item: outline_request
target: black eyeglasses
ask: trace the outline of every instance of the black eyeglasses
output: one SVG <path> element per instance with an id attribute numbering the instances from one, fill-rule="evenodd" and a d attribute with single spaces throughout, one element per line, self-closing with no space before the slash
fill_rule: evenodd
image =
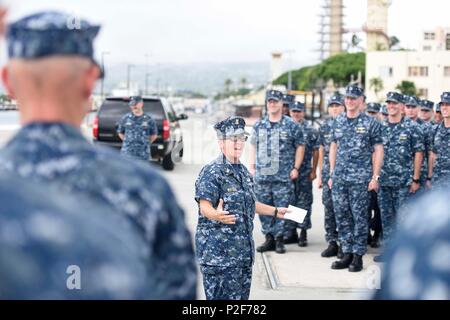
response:
<path id="1" fill-rule="evenodd" d="M 228 137 L 227 140 L 229 140 L 235 143 L 239 141 L 240 142 L 246 142 L 248 140 L 248 136 L 235 136 L 231 137 Z"/>

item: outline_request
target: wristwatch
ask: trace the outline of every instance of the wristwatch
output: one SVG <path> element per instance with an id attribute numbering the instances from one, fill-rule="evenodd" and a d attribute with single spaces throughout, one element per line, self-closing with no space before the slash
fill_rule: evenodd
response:
<path id="1" fill-rule="evenodd" d="M 420 182 L 420 180 L 418 179 L 413 179 L 413 181 L 412 179 L 413 183 L 419 184 Z"/>
<path id="2" fill-rule="evenodd" d="M 426 180 L 428 181 L 432 181 L 432 177 L 427 177 Z"/>
<path id="3" fill-rule="evenodd" d="M 300 171 L 299 170 L 299 169 L 295 167 L 293 167 L 292 170 Z"/>
<path id="4" fill-rule="evenodd" d="M 380 177 L 381 176 L 376 175 L 378 176 L 373 176 L 372 179 L 373 180 L 378 182 Z"/>
<path id="5" fill-rule="evenodd" d="M 275 207 L 274 218 L 276 218 L 278 213 L 278 209 L 279 208 Z"/>

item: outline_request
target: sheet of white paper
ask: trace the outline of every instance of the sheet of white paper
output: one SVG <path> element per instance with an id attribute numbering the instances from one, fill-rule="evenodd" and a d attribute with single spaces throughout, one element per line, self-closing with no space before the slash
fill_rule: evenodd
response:
<path id="1" fill-rule="evenodd" d="M 284 218 L 287 219 L 294 221 L 298 223 L 303 223 L 304 220 L 307 214 L 307 210 L 302 209 L 291 205 L 290 204 L 288 208 L 291 212 L 285 214 Z"/>

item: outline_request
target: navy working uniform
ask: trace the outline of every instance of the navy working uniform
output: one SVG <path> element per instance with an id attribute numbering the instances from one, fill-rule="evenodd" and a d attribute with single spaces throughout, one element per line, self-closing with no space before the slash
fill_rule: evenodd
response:
<path id="1" fill-rule="evenodd" d="M 405 204 L 409 196 L 409 189 L 413 181 L 414 167 L 414 157 L 416 153 L 424 151 L 424 146 L 419 126 L 409 118 L 403 117 L 399 123 L 391 123 L 388 121 L 382 125 L 382 133 L 384 152 L 384 162 L 380 177 L 380 186 L 378 194 L 378 201 L 380 206 L 383 231 L 383 236 L 384 246 L 390 240 L 395 229 L 395 224 L 399 211 Z M 390 92 L 387 96 L 387 102 L 391 101 L 398 103 L 403 103 L 403 96 L 395 92 Z"/>
<path id="2" fill-rule="evenodd" d="M 358 117 L 352 119 L 343 114 L 337 117 L 333 126 L 332 142 L 337 144 L 336 162 L 334 172 L 331 176 L 333 182 L 332 191 L 333 203 L 338 225 L 339 239 L 344 255 L 353 254 L 360 256 L 365 255 L 368 236 L 368 221 L 367 217 L 368 199 L 368 185 L 372 177 L 372 155 L 375 145 L 382 144 L 380 122 L 362 112 Z M 349 86 L 346 90 L 346 96 L 357 98 L 363 96 L 362 89 L 355 86 Z"/>
<path id="3" fill-rule="evenodd" d="M 450 272 L 449 265 L 450 255 L 449 251 L 450 245 L 450 208 L 448 204 L 450 193 L 448 187 L 441 191 L 433 191 L 415 201 L 405 221 L 399 226 L 399 230 L 390 247 L 385 254 L 386 260 L 381 279 L 381 289 L 376 292 L 375 299 L 390 300 L 450 300 Z"/>
<path id="4" fill-rule="evenodd" d="M 295 158 L 297 147 L 301 145 L 305 145 L 305 140 L 300 126 L 287 116 L 282 116 L 281 120 L 277 122 L 270 122 L 268 116 L 266 116 L 254 125 L 250 143 L 256 147 L 256 161 L 255 184 L 255 190 L 258 201 L 268 205 L 272 205 L 276 207 L 288 207 L 292 202 L 294 195 L 294 184 L 290 178 L 290 174 L 295 164 Z M 260 216 L 263 234 L 272 236 L 283 241 L 285 220 L 277 220 L 273 223 L 272 218 L 265 216 Z M 282 101 L 282 93 L 275 90 L 270 90 L 267 94 L 267 99 L 271 100 Z"/>
<path id="5" fill-rule="evenodd" d="M 416 121 L 419 126 L 419 130 L 421 131 L 424 147 L 423 163 L 422 163 L 420 179 L 420 189 L 418 195 L 425 191 L 426 183 L 428 175 L 428 164 L 429 154 L 431 151 L 433 141 L 433 124 L 418 118 Z M 434 105 L 431 101 L 426 100 L 422 101 L 415 97 L 411 98 L 409 104 L 416 104 L 421 106 L 421 109 L 432 110 Z M 415 99 L 417 101 L 411 101 Z"/>
<path id="6" fill-rule="evenodd" d="M 303 161 L 300 168 L 298 177 L 295 181 L 295 188 L 293 205 L 308 211 L 303 223 L 299 224 L 295 222 L 287 221 L 286 224 L 286 232 L 285 237 L 289 237 L 289 235 L 296 232 L 296 228 L 301 228 L 303 232 L 311 228 L 311 218 L 313 198 L 312 186 L 312 182 L 310 179 L 310 174 L 312 170 L 312 161 L 314 152 L 318 152 L 319 146 L 318 131 L 311 126 L 307 121 L 304 120 L 298 123 L 303 133 L 305 141 L 305 151 Z M 291 104 L 291 110 L 305 112 L 305 104 L 298 102 Z M 304 239 L 304 243 L 306 244 L 306 239 Z"/>
<path id="7" fill-rule="evenodd" d="M 151 158 L 151 146 L 150 137 L 157 134 L 157 128 L 156 123 L 150 115 L 145 113 L 139 116 L 135 115 L 133 112 L 129 112 L 122 117 L 118 123 L 117 128 L 117 132 L 124 135 L 124 140 L 121 149 L 121 154 L 142 160 L 147 161 Z M 132 97 L 129 104 L 134 105 L 143 101 L 141 97 Z"/>
<path id="8" fill-rule="evenodd" d="M 328 243 L 338 241 L 338 232 L 335 213 L 333 206 L 332 193 L 328 185 L 328 181 L 330 178 L 330 170 L 329 153 L 332 140 L 332 130 L 335 119 L 329 118 L 324 122 L 319 131 L 319 142 L 323 147 L 324 155 L 323 159 L 322 176 L 321 176 L 323 188 L 322 195 L 322 202 L 324 206 L 325 213 L 324 217 L 325 239 Z M 338 95 L 333 95 L 328 102 L 328 107 L 333 104 L 344 105 L 342 97 Z"/>
<path id="9" fill-rule="evenodd" d="M 8 171 L 32 181 L 43 184 L 58 183 L 60 194 L 71 193 L 80 193 L 97 203 L 112 206 L 111 215 L 115 211 L 127 216 L 138 228 L 140 236 L 147 245 L 147 258 L 148 262 L 147 267 L 149 277 L 154 285 L 152 294 L 159 299 L 196 299 L 196 271 L 194 254 L 190 234 L 184 221 L 184 213 L 178 204 L 170 187 L 160 175 L 146 165 L 125 159 L 113 151 L 92 146 L 83 136 L 79 128 L 59 122 L 33 122 L 25 125 L 0 153 L 0 171 Z M 93 53 L 92 42 L 99 29 L 82 20 L 80 22 L 81 29 L 67 29 L 67 23 L 71 16 L 57 12 L 45 12 L 23 18 L 9 27 L 7 38 L 10 57 L 14 59 L 35 59 L 57 55 L 75 55 L 92 59 Z"/>
<path id="10" fill-rule="evenodd" d="M 139 234 L 136 226 L 124 216 L 111 212 L 112 208 L 98 203 L 79 194 L 64 194 L 53 184 L 42 185 L 19 177 L 15 174 L 2 171 L 0 175 L 0 268 L 0 299 L 52 299 L 157 299 L 161 297 L 153 289 L 156 285 L 147 273 L 148 254 L 144 240 Z"/>
<path id="11" fill-rule="evenodd" d="M 382 231 L 382 227 L 380 209 L 378 204 L 377 193 L 374 189 L 369 192 L 369 206 L 368 210 L 369 232 L 368 243 L 373 247 L 379 247 L 379 239 Z M 380 113 L 382 108 L 381 104 L 377 103 L 368 103 L 367 110 L 368 114 L 372 113 L 376 114 Z M 373 238 L 370 232 L 370 228 L 374 231 Z M 373 211 L 373 216 L 371 215 Z"/>
<path id="12" fill-rule="evenodd" d="M 253 221 L 255 213 L 255 197 L 253 180 L 247 168 L 240 163 L 232 165 L 223 154 L 202 169 L 195 183 L 195 199 L 199 204 L 198 222 L 195 239 L 197 259 L 203 276 L 203 284 L 207 300 L 245 300 L 249 298 L 252 273 L 252 267 L 254 260 Z M 216 209 L 220 199 L 224 200 L 223 209 L 236 216 L 237 220 L 234 225 L 223 224 L 204 217 L 200 212 L 200 203 L 202 199 L 210 202 Z M 240 117 L 231 117 L 214 125 L 220 139 L 246 134 L 245 121 Z"/>
<path id="13" fill-rule="evenodd" d="M 432 182 L 434 186 L 441 183 L 443 187 L 448 186 L 449 188 L 450 184 L 450 127 L 446 127 L 444 121 L 435 128 L 433 142 L 432 147 L 432 151 L 436 157 L 433 169 L 433 173 Z M 450 92 L 444 92 L 441 96 L 441 100 L 440 104 L 445 103 L 450 103 Z"/>

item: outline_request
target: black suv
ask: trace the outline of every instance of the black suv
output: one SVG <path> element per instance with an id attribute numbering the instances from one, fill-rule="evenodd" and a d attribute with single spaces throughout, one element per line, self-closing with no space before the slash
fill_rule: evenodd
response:
<path id="1" fill-rule="evenodd" d="M 181 129 L 178 121 L 188 119 L 187 115 L 183 114 L 177 115 L 169 102 L 165 98 L 159 97 L 143 97 L 144 103 L 144 112 L 148 114 L 155 120 L 158 130 L 158 134 L 157 138 L 151 145 L 151 152 L 152 158 L 161 162 L 164 170 L 173 170 L 175 163 L 180 160 L 183 155 L 183 139 Z M 94 119 L 93 130 L 94 143 L 108 146 L 121 149 L 122 142 L 117 134 L 117 123 L 125 114 L 131 111 L 128 105 L 129 97 L 107 97 L 99 109 L 97 115 Z"/>

